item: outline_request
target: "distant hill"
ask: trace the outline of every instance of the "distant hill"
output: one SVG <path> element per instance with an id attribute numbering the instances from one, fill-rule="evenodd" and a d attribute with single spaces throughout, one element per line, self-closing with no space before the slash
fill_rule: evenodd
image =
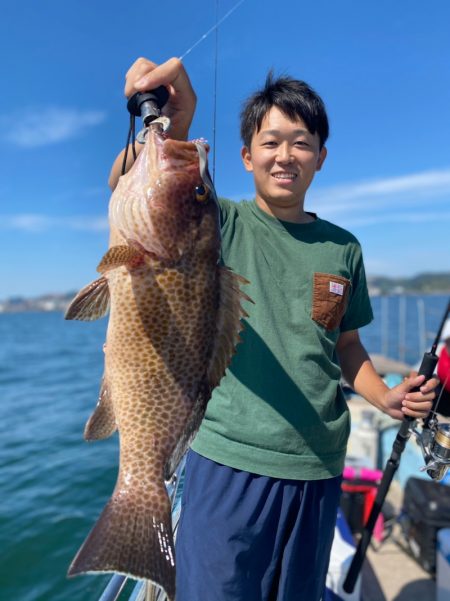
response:
<path id="1" fill-rule="evenodd" d="M 65 312 L 70 302 L 78 292 L 74 291 L 72 292 L 57 294 L 47 294 L 32 298 L 20 297 L 22 296 L 13 297 L 0 301 L 0 313 L 40 312 L 56 311 Z"/>
<path id="2" fill-rule="evenodd" d="M 369 289 L 372 294 L 392 294 L 415 293 L 446 293 L 450 292 L 450 272 L 444 272 L 442 273 L 424 273 L 408 278 L 377 276 L 368 276 L 368 281 Z"/>
<path id="3" fill-rule="evenodd" d="M 373 296 L 380 295 L 416 293 L 420 294 L 443 293 L 450 293 L 450 272 L 444 273 L 425 273 L 407 278 L 398 278 L 382 276 L 368 276 L 369 293 Z M 66 293 L 42 295 L 34 298 L 20 297 L 13 297 L 0 301 L 0 313 L 12 313 L 38 311 L 59 311 L 64 312 L 77 292 L 73 291 Z"/>

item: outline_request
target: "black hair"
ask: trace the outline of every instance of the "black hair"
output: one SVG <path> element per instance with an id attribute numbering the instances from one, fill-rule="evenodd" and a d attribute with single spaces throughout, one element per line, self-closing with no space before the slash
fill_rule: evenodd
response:
<path id="1" fill-rule="evenodd" d="M 274 79 L 273 71 L 270 71 L 267 76 L 264 87 L 253 94 L 244 102 L 240 117 L 240 131 L 242 140 L 245 146 L 249 149 L 254 132 L 259 132 L 263 120 L 265 116 L 273 106 L 278 107 L 290 120 L 302 119 L 311 134 L 318 133 L 321 149 L 329 136 L 329 123 L 324 103 L 320 96 L 306 83 L 286 75 Z"/>

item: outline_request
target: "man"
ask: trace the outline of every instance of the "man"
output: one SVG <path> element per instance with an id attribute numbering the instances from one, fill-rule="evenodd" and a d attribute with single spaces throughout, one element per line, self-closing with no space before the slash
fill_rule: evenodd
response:
<path id="1" fill-rule="evenodd" d="M 341 371 L 355 390 L 380 410 L 400 420 L 405 415 L 424 418 L 430 409 L 436 383 L 414 375 L 390 391 L 376 373 L 359 338 L 358 329 L 372 320 L 360 244 L 350 233 L 304 210 L 305 195 L 314 177 L 325 163 L 328 120 L 322 100 L 306 83 L 287 77 L 276 80 L 269 76 L 264 87 L 247 100 L 241 116 L 242 158 L 245 169 L 254 175 L 255 201 L 238 203 L 221 200 L 222 262 L 251 281 L 245 292 L 254 300 L 243 336 L 243 342 L 209 404 L 204 421 L 188 455 L 182 513 L 177 542 L 177 601 L 318 601 L 322 597 L 334 529 L 349 426 L 348 410 L 339 385 Z M 174 58 L 159 66 L 140 58 L 127 73 L 126 95 L 166 85 L 171 96 L 164 110 L 172 121 L 171 137 L 186 138 L 195 108 L 195 94 L 181 62 Z M 113 166 L 110 182 L 114 188 L 122 159 L 120 155 Z M 409 392 L 418 385 L 421 392 Z"/>

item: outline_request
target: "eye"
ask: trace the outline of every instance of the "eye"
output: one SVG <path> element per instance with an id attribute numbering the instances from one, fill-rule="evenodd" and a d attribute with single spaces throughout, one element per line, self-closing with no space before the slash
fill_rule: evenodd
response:
<path id="1" fill-rule="evenodd" d="M 196 195 L 196 200 L 199 202 L 206 202 L 209 198 L 210 193 L 209 188 L 202 184 L 201 185 L 196 187 L 195 191 Z"/>

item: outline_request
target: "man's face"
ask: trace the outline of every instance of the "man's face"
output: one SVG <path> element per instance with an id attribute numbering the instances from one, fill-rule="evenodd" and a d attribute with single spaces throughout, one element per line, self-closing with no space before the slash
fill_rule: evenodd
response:
<path id="1" fill-rule="evenodd" d="M 324 146 L 320 151 L 320 140 L 318 134 L 311 134 L 301 119 L 292 121 L 276 107 L 272 107 L 263 119 L 260 131 L 253 134 L 250 149 L 243 147 L 241 153 L 246 170 L 253 173 L 256 191 L 256 202 L 265 210 L 278 207 L 285 208 L 297 206 L 302 208 L 306 191 L 311 183 L 316 171 L 320 170 L 326 156 L 326 150 Z"/>

